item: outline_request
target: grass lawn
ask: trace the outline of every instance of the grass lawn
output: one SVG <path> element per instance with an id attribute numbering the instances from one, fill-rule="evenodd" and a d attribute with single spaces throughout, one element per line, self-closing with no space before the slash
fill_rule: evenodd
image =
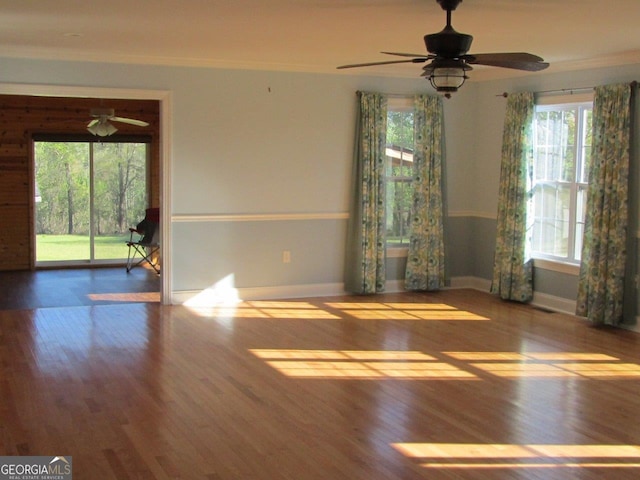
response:
<path id="1" fill-rule="evenodd" d="M 89 239 L 89 235 L 36 235 L 36 249 L 37 261 L 88 260 L 90 256 Z M 94 254 L 96 259 L 115 259 L 119 260 L 126 259 L 128 250 L 126 243 L 129 239 L 129 234 L 122 235 L 100 236 L 95 238 L 95 252 Z"/>

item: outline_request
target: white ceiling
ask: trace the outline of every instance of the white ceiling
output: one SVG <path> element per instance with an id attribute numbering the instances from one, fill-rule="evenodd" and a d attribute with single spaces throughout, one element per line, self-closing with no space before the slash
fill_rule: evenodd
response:
<path id="1" fill-rule="evenodd" d="M 422 36 L 442 30 L 445 24 L 445 13 L 435 0 L 57 0 L 0 0 L 0 56 L 149 64 L 199 66 L 335 73 L 337 65 L 395 59 L 378 53 L 382 50 L 426 54 Z M 640 62 L 640 0 L 464 0 L 452 16 L 455 30 L 475 36 L 470 53 L 522 51 L 539 55 L 552 64 L 548 72 Z M 373 74 L 419 77 L 421 65 L 402 64 L 338 71 L 343 74 Z M 476 67 L 470 77 L 477 80 L 524 73 L 505 69 Z"/>

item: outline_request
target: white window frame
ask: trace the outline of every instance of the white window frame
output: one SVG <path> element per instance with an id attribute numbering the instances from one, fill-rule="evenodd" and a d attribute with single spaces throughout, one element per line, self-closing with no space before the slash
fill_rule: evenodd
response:
<path id="1" fill-rule="evenodd" d="M 576 248 L 576 223 L 578 190 L 587 190 L 588 184 L 579 181 L 577 174 L 582 167 L 584 160 L 584 148 L 583 143 L 585 127 L 581 113 L 585 109 L 593 109 L 593 93 L 578 95 L 560 95 L 541 97 L 536 100 L 536 113 L 540 111 L 550 111 L 578 109 L 580 118 L 576 130 L 576 150 L 575 154 L 576 162 L 572 182 L 566 182 L 570 187 L 569 225 L 569 233 L 567 241 L 568 252 L 566 257 L 559 256 L 533 250 L 533 244 L 531 251 L 535 266 L 540 268 L 577 275 L 579 271 L 580 260 L 578 258 L 579 253 Z M 534 120 L 533 131 L 534 143 L 536 140 L 536 123 Z M 532 197 L 530 211 L 533 216 L 534 199 Z M 532 188 L 534 188 L 536 180 L 534 175 Z"/>
<path id="2" fill-rule="evenodd" d="M 387 111 L 413 112 L 414 108 L 413 97 L 402 97 L 391 97 L 387 99 Z M 386 254 L 387 258 L 400 258 L 408 256 L 408 244 L 395 245 L 390 243 L 386 243 Z M 385 183 L 386 185 L 391 181 L 396 181 L 400 180 L 412 183 L 413 177 L 409 178 L 397 177 L 393 180 L 385 176 Z M 389 190 L 385 185 L 385 192 Z"/>

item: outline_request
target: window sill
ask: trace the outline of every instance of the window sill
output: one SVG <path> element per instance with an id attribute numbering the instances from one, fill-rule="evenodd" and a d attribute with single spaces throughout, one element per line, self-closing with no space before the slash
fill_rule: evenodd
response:
<path id="1" fill-rule="evenodd" d="M 408 255 L 408 247 L 387 247 L 386 252 L 386 257 L 389 258 L 406 258 Z"/>
<path id="2" fill-rule="evenodd" d="M 576 276 L 579 275 L 580 270 L 580 266 L 576 264 L 564 262 L 538 258 L 534 258 L 534 267 L 542 269 Z"/>

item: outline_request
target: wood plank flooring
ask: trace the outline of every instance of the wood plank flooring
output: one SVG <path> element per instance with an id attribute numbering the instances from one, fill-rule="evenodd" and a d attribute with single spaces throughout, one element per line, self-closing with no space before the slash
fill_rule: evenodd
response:
<path id="1" fill-rule="evenodd" d="M 0 272 L 0 310 L 29 309 L 37 308 L 139 302 L 160 302 L 160 277 L 150 269 L 140 267 L 132 269 L 128 274 L 123 266 L 115 268 L 70 269 L 27 271 L 10 271 Z"/>
<path id="2" fill-rule="evenodd" d="M 575 318 L 502 301 L 484 293 L 468 290 L 453 290 L 427 294 L 394 294 L 253 302 L 196 309 L 152 303 L 134 303 L 0 311 L 0 455 L 71 455 L 75 479 L 334 480 L 447 479 L 636 479 L 640 474 L 640 335 L 630 331 L 594 328 Z"/>

